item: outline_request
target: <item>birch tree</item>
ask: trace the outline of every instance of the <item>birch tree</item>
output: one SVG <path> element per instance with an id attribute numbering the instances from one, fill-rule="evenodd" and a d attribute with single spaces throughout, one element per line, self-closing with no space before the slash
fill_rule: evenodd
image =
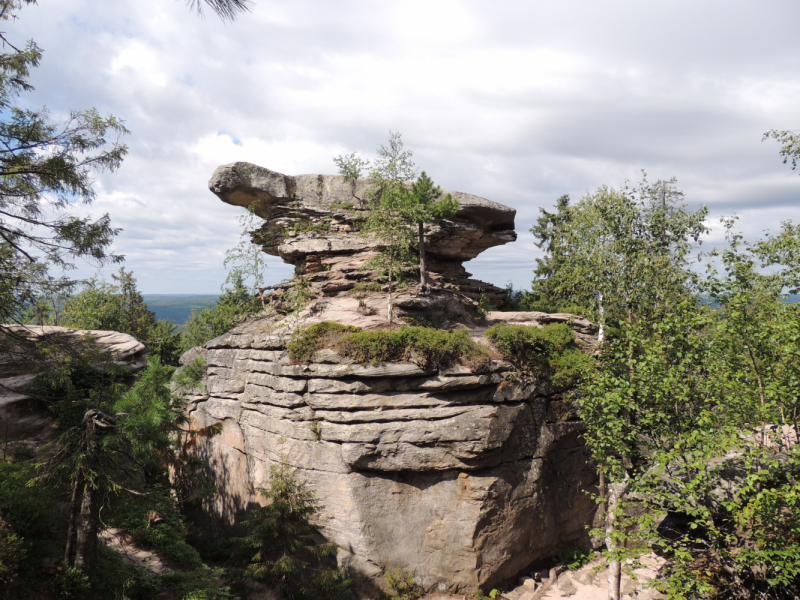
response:
<path id="1" fill-rule="evenodd" d="M 619 525 L 620 505 L 625 496 L 629 482 L 642 464 L 636 462 L 639 431 L 637 427 L 642 398 L 636 387 L 639 366 L 637 362 L 642 341 L 655 324 L 682 302 L 694 303 L 690 288 L 694 276 L 688 266 L 688 257 L 705 228 L 706 210 L 690 211 L 676 203 L 683 196 L 675 189 L 672 181 L 648 185 L 646 179 L 638 188 L 617 190 L 602 187 L 571 207 L 562 197 L 556 215 L 544 213 L 533 232 L 550 254 L 538 267 L 548 275 L 545 290 L 557 301 L 567 300 L 590 309 L 590 316 L 598 321 L 601 352 L 598 370 L 590 379 L 581 401 L 581 415 L 587 424 L 587 444 L 598 464 L 605 515 L 605 539 L 610 562 L 609 599 L 618 600 L 620 596 L 620 559 L 624 552 Z"/>

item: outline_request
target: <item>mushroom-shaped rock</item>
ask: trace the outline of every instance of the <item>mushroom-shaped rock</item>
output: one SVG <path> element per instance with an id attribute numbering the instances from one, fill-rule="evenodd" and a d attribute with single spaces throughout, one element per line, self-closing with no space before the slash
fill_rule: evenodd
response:
<path id="1" fill-rule="evenodd" d="M 351 225 L 367 208 L 373 184 L 367 179 L 359 179 L 353 183 L 338 175 L 308 175 L 288 176 L 247 162 L 237 162 L 217 168 L 209 182 L 209 189 L 226 203 L 244 207 L 253 206 L 255 213 L 267 222 L 253 240 L 262 245 L 265 252 L 278 256 L 293 264 L 311 254 L 350 254 L 376 248 L 376 242 L 356 233 Z M 454 217 L 426 226 L 427 250 L 432 256 L 448 260 L 465 261 L 474 258 L 486 249 L 515 240 L 514 226 L 515 210 L 511 208 L 474 195 L 444 190 L 458 200 L 460 208 Z"/>

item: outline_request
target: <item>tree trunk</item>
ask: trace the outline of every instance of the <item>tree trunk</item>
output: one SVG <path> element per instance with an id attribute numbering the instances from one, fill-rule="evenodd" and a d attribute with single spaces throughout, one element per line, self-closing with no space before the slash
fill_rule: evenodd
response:
<path id="1" fill-rule="evenodd" d="M 101 494 L 99 489 L 94 489 L 89 485 L 84 485 L 79 521 L 76 531 L 76 541 L 74 567 L 83 570 L 92 566 L 96 555 L 99 524 L 99 507 Z"/>
<path id="2" fill-rule="evenodd" d="M 613 556 L 614 552 L 619 548 L 615 537 L 617 522 L 617 517 L 616 510 L 626 487 L 628 478 L 627 473 L 624 481 L 609 484 L 605 526 L 606 533 L 605 540 L 607 550 L 612 556 L 609 563 L 608 586 L 608 600 L 621 600 L 621 595 L 620 591 L 621 585 L 621 563 L 618 558 Z"/>
<path id="3" fill-rule="evenodd" d="M 605 472 L 602 467 L 598 467 L 598 473 L 599 477 L 598 486 L 598 494 L 600 501 L 597 506 L 597 510 L 593 519 L 593 529 L 599 530 L 604 529 L 605 525 L 606 505 L 606 489 Z M 598 532 L 591 536 L 591 540 L 592 548 L 597 549 L 605 544 L 605 534 Z"/>
<path id="4" fill-rule="evenodd" d="M 82 469 L 77 474 L 72 493 L 70 507 L 70 514 L 68 526 L 68 533 L 64 561 L 67 566 L 74 566 L 76 531 L 83 495 L 84 481 Z"/>
<path id="5" fill-rule="evenodd" d="M 599 317 L 598 332 L 598 344 L 602 344 L 604 342 L 605 334 L 605 311 L 603 302 L 604 298 L 603 293 L 599 293 L 599 300 L 598 313 Z"/>
<path id="6" fill-rule="evenodd" d="M 393 320 L 392 293 L 392 272 L 391 267 L 389 273 L 389 278 L 387 298 L 387 315 L 388 323 L 392 324 Z"/>
<path id="7" fill-rule="evenodd" d="M 99 475 L 102 449 L 101 436 L 110 433 L 115 428 L 115 420 L 95 408 L 85 413 L 82 425 L 84 430 L 82 443 L 84 456 L 73 490 L 70 511 L 69 531 L 65 553 L 65 560 L 68 565 L 82 570 L 91 567 L 95 561 L 99 526 L 99 512 L 104 490 L 102 477 Z"/>
<path id="8" fill-rule="evenodd" d="M 419 266 L 420 270 L 420 285 L 426 285 L 427 274 L 425 254 L 424 235 L 424 226 L 422 222 L 418 223 L 419 251 L 420 262 Z"/>

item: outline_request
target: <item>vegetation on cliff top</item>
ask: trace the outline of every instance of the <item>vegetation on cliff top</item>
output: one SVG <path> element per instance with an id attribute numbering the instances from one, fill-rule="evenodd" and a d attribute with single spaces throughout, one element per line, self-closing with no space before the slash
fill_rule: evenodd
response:
<path id="1" fill-rule="evenodd" d="M 332 348 L 343 357 L 352 359 L 358 363 L 375 365 L 393 361 L 411 361 L 425 368 L 442 368 L 461 362 L 479 363 L 490 359 L 487 350 L 472 340 L 466 330 L 461 329 L 451 332 L 423 327 L 405 327 L 395 331 L 362 331 L 356 327 L 329 322 L 323 322 L 311 326 L 288 347 L 290 358 L 297 363 L 311 362 L 315 352 L 324 348 Z"/>
<path id="2" fill-rule="evenodd" d="M 550 370 L 553 384 L 556 388 L 562 388 L 576 383 L 592 369 L 593 358 L 581 350 L 575 342 L 575 335 L 569 325 L 562 323 L 551 323 L 540 329 L 524 325 L 497 324 L 489 328 L 485 334 L 509 360 L 519 367 L 526 369 L 541 368 Z"/>

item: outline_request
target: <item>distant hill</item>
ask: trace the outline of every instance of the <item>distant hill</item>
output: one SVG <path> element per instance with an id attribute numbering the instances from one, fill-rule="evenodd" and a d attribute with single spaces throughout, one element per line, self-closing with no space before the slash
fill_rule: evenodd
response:
<path id="1" fill-rule="evenodd" d="M 173 320 L 180 328 L 188 319 L 193 308 L 200 310 L 207 307 L 212 306 L 217 302 L 219 295 L 174 294 L 143 294 L 143 298 L 147 305 L 149 310 L 153 311 L 158 319 Z"/>

